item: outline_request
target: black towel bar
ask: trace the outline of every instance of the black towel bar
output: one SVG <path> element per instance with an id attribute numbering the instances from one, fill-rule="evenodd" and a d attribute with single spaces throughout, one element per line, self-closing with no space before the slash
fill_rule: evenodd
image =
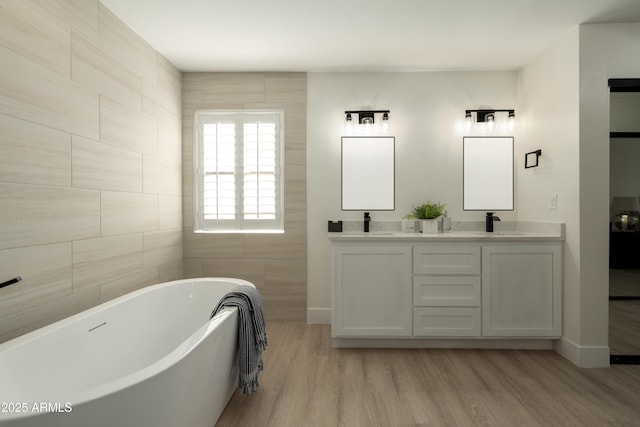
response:
<path id="1" fill-rule="evenodd" d="M 18 276 L 14 278 L 0 284 L 0 288 L 2 288 L 13 284 L 21 281 L 22 280 L 21 276 Z"/>

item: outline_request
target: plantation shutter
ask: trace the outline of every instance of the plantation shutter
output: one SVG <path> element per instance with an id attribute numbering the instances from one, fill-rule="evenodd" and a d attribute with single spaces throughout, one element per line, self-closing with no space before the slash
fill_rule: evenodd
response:
<path id="1" fill-rule="evenodd" d="M 246 111 L 241 112 L 196 112 L 196 135 L 195 154 L 197 166 L 195 177 L 195 231 L 220 231 L 237 232 L 266 231 L 277 232 L 283 230 L 281 153 L 282 149 L 282 111 Z"/>

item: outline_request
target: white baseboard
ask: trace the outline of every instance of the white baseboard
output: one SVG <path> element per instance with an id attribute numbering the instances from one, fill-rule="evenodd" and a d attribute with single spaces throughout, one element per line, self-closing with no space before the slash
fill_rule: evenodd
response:
<path id="1" fill-rule="evenodd" d="M 561 339 L 556 341 L 554 345 L 555 351 L 576 365 L 582 368 L 595 368 L 610 367 L 610 352 L 608 346 L 580 346 L 563 336 Z"/>
<path id="2" fill-rule="evenodd" d="M 553 340 L 539 339 L 458 339 L 460 338 L 445 339 L 421 338 L 332 338 L 332 347 L 341 348 L 421 348 L 444 349 L 500 349 L 511 350 L 515 349 L 522 350 L 553 350 Z"/>
<path id="3" fill-rule="evenodd" d="M 331 308 L 307 308 L 307 324 L 331 324 Z"/>

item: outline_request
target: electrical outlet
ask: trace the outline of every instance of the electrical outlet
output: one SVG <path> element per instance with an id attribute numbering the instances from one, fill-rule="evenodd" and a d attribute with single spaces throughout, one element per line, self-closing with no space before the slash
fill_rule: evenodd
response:
<path id="1" fill-rule="evenodd" d="M 549 196 L 549 209 L 553 210 L 557 209 L 557 193 L 550 193 Z"/>

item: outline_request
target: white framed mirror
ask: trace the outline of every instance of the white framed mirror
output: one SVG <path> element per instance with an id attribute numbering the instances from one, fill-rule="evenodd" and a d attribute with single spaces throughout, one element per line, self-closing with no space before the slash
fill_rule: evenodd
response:
<path id="1" fill-rule="evenodd" d="M 342 175 L 341 210 L 363 210 L 367 211 L 382 210 L 395 210 L 395 137 L 360 136 L 342 137 Z"/>
<path id="2" fill-rule="evenodd" d="M 463 210 L 500 211 L 507 211 L 514 210 L 514 137 L 463 137 Z"/>

